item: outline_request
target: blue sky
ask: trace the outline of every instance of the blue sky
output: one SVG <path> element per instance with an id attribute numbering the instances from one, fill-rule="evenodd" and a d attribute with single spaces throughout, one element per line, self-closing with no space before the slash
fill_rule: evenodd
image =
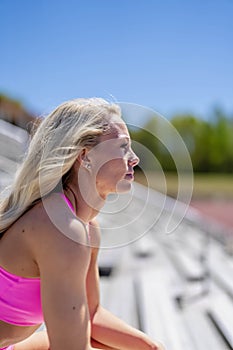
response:
<path id="1" fill-rule="evenodd" d="M 69 98 L 97 96 L 109 99 L 112 95 L 118 101 L 135 103 L 155 109 L 166 117 L 178 112 L 192 112 L 203 117 L 207 116 L 215 105 L 219 105 L 228 113 L 233 113 L 233 0 L 143 0 L 90 0 L 82 1 L 68 0 L 64 1 L 46 0 L 35 1 L 27 0 L 0 0 L 1 17 L 0 91 L 20 99 L 29 109 L 39 114 L 47 113 L 58 104 Z"/>

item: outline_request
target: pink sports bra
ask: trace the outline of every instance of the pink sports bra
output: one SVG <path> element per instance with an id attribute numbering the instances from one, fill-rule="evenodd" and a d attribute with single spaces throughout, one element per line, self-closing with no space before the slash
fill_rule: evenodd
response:
<path id="1" fill-rule="evenodd" d="M 22 326 L 30 326 L 42 323 L 44 322 L 42 308 L 41 304 L 40 283 L 40 278 L 28 278 L 15 275 L 11 273 L 0 267 L 0 320 L 12 324 Z M 62 197 L 66 202 L 72 211 L 74 211 L 72 205 L 65 195 L 61 194 Z"/>
<path id="2" fill-rule="evenodd" d="M 40 278 L 28 278 L 17 276 L 13 274 L 8 272 L 1 267 L 0 268 L 0 319 L 8 323 L 21 326 L 30 326 L 42 323 L 44 321 L 43 316 L 41 304 L 40 291 Z"/>

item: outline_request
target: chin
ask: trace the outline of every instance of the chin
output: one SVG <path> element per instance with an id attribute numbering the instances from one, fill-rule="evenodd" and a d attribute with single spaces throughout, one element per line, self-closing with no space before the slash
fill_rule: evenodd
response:
<path id="1" fill-rule="evenodd" d="M 126 193 L 130 191 L 132 186 L 132 182 L 131 182 L 127 180 L 124 179 L 120 181 L 117 184 L 116 189 L 116 193 Z"/>

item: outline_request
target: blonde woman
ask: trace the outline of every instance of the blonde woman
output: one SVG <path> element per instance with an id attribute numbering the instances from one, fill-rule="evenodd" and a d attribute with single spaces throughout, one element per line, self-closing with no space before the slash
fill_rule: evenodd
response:
<path id="1" fill-rule="evenodd" d="M 122 119 L 119 107 L 100 99 L 77 99 L 63 104 L 53 111 L 40 125 L 32 139 L 27 155 L 16 176 L 10 191 L 1 202 L 0 209 L 0 350 L 77 350 L 104 349 L 141 350 L 162 348 L 144 334 L 128 325 L 103 308 L 99 302 L 99 294 L 97 258 L 100 233 L 96 217 L 109 193 L 129 191 L 133 180 L 133 169 L 139 160 L 132 150 L 128 130 Z M 35 332 L 44 321 L 47 331 Z"/>

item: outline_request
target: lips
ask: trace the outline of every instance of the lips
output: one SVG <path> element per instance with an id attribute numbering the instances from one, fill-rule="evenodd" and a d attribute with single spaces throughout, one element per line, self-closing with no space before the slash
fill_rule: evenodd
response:
<path id="1" fill-rule="evenodd" d="M 125 177 L 126 179 L 133 180 L 134 178 L 134 172 L 130 172 L 126 174 Z"/>

